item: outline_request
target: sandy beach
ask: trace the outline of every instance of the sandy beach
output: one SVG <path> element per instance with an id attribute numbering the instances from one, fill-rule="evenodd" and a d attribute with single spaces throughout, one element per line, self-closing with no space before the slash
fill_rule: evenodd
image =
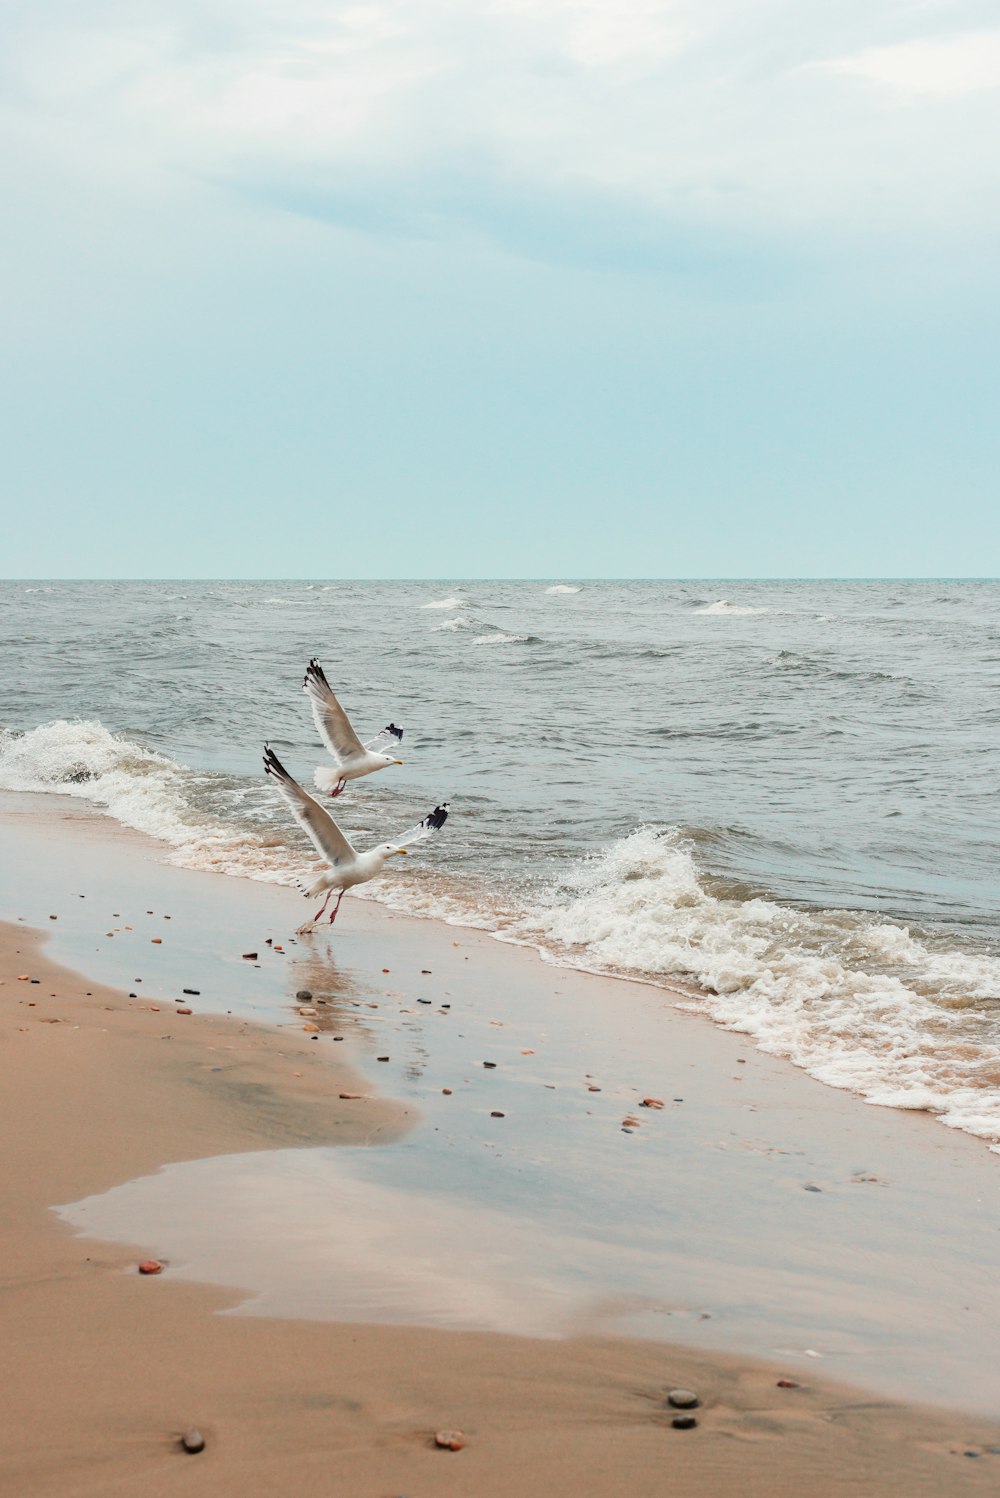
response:
<path id="1" fill-rule="evenodd" d="M 486 987 L 494 1010 L 527 1037 L 518 1001 L 552 991 L 544 1034 L 560 1039 L 559 994 L 589 1003 L 585 1027 L 612 1068 L 608 1000 L 618 985 L 545 967 L 533 954 L 352 902 L 331 969 L 326 949 L 288 954 L 294 966 L 255 1001 L 265 1018 L 210 1012 L 201 994 L 167 996 L 198 951 L 196 908 L 226 954 L 234 992 L 279 969 L 280 928 L 265 931 L 260 917 L 289 895 L 235 881 L 213 881 L 245 895 L 243 920 L 263 934 L 255 965 L 221 904 L 209 913 L 196 876 L 155 863 L 153 847 L 92 816 L 36 815 L 28 797 L 7 805 L 3 827 L 22 871 L 16 896 L 6 885 L 1 949 L 5 1156 L 2 1488 L 12 1494 L 143 1492 L 401 1494 L 720 1494 L 788 1492 L 910 1494 L 994 1491 L 1000 1453 L 993 1389 L 977 1402 L 954 1377 L 939 1307 L 926 1303 L 925 1401 L 891 1399 L 892 1357 L 818 1359 L 792 1341 L 785 1356 L 740 1357 L 748 1336 L 719 1303 L 700 1311 L 677 1275 L 653 1340 L 650 1296 L 638 1296 L 614 1241 L 589 1266 L 615 1307 L 597 1314 L 593 1286 L 568 1294 L 537 1248 L 539 1283 L 533 1285 L 502 1230 L 504 1171 L 533 1174 L 495 1140 L 479 1213 L 519 1280 L 513 1292 L 471 1224 L 478 1208 L 428 1196 L 416 1162 L 426 1155 L 436 1175 L 434 1106 L 464 1105 L 453 1134 L 516 1123 L 519 1093 L 478 1096 L 479 1080 L 451 1058 L 455 1087 L 443 1092 L 431 1056 L 415 1080 L 374 1059 L 429 991 L 447 1057 L 457 992 Z M 995 1186 L 996 1160 L 976 1142 L 834 1093 L 776 1061 L 756 1082 L 757 1109 L 784 1089 L 792 1114 L 772 1113 L 772 1124 L 802 1131 L 804 1087 L 814 1102 L 812 1128 L 835 1135 L 841 1118 L 881 1135 L 880 1159 L 907 1150 L 925 1175 L 967 1173 L 961 1189 Z M 748 1055 L 741 1040 L 674 1012 L 688 1102 L 674 1114 L 709 1143 L 720 1131 L 719 1096 Z M 401 1179 L 376 1191 L 353 1164 L 341 1202 L 321 1177 L 324 1218 L 297 1220 L 280 1181 L 292 1160 L 390 1161 L 401 1157 Z M 891 1209 L 904 1195 L 898 1168 L 892 1185 L 857 1184 L 885 1226 L 884 1242 L 867 1241 L 869 1294 L 881 1297 L 879 1254 L 893 1245 Z M 83 952 L 85 930 L 94 942 L 93 967 L 124 960 L 145 990 L 105 984 L 48 956 L 67 943 Z M 615 1148 L 643 1149 L 666 1112 L 610 1101 Z M 704 1150 L 674 1159 L 690 1198 L 731 1189 L 713 1177 L 725 1154 Z M 822 1204 L 828 1180 L 811 1195 L 801 1184 L 762 1206 L 794 1241 L 798 1203 Z M 677 1386 L 698 1392 L 697 1429 L 675 1431 L 665 1395 Z M 136 872 L 147 888 L 176 895 L 168 924 L 136 899 Z M 742 1153 L 748 1201 L 729 1201 L 751 1233 L 759 1179 Z M 359 1288 L 361 1310 L 341 1315 L 330 1265 Z M 82 1220 L 125 1191 L 99 1234 L 78 1235 Z M 701 1254 L 726 1281 L 724 1237 L 706 1235 Z M 552 1236 L 540 1201 L 541 1235 L 572 1256 L 570 1219 Z M 553 1054 L 549 1083 L 533 1078 L 538 1096 L 568 1097 Z M 90 852 L 90 888 L 67 863 L 69 846 Z M 318 1003 L 296 1005 L 286 990 L 306 973 Z M 205 1435 L 206 1451 L 188 1456 L 177 1438 L 193 1425 Z M 295 1239 L 324 1240 L 316 1279 Z M 462 1451 L 437 1450 L 434 1433 L 461 1429 Z M 106 916 L 102 905 L 127 863 L 133 872 Z M 588 1103 L 604 1104 L 610 1078 L 584 1084 Z M 509 1064 L 500 1019 L 492 1018 L 501 1074 Z M 561 1168 L 556 1157 L 537 1166 L 556 1192 Z M 975 1377 L 978 1351 L 972 1323 L 963 1338 Z M 754 1320 L 766 1327 L 772 1301 L 760 1291 Z M 637 1173 L 653 1207 L 656 1185 L 645 1162 Z M 993 1306 L 977 1301 L 978 1320 L 989 1340 Z M 165 1264 L 156 1277 L 136 1271 L 149 1256 Z M 439 1282 L 453 1277 L 462 1296 L 452 1305 Z M 780 1295 L 796 1293 L 773 1256 Z M 608 1333 L 638 1315 L 636 1337 Z M 554 1132 L 559 1119 L 537 1117 L 532 1130 Z M 782 1341 L 783 1326 L 761 1336 L 762 1349 Z M 859 1274 L 842 1291 L 865 1299 Z M 472 1012 L 460 1021 L 481 1049 Z M 383 1264 L 379 1233 L 397 1243 Z M 226 1196 L 237 1164 L 241 1197 Z M 913 1315 L 902 1299 L 886 1319 Z M 52 907 L 40 920 L 39 891 Z"/>

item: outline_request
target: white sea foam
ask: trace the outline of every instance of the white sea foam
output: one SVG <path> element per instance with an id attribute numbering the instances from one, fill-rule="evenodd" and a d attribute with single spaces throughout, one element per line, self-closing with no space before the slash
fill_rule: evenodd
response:
<path id="1" fill-rule="evenodd" d="M 475 637 L 471 643 L 478 644 L 487 644 L 491 645 L 527 642 L 531 637 L 527 635 L 507 633 L 498 630 Z"/>
<path id="2" fill-rule="evenodd" d="M 762 1048 L 788 1058 L 828 1084 L 858 1092 L 874 1103 L 936 1112 L 950 1125 L 1000 1142 L 1000 1045 L 984 1036 L 980 1011 L 970 1024 L 969 1007 L 1000 995 L 1000 961 L 982 954 L 932 951 L 901 926 L 859 912 L 803 912 L 763 899 L 743 901 L 716 897 L 705 888 L 688 850 L 676 836 L 642 828 L 583 866 L 572 883 L 514 929 L 547 945 L 554 942 L 562 958 L 604 971 L 692 979 L 705 993 L 681 1006 L 705 1010 L 726 1027 L 751 1034 Z"/>
<path id="3" fill-rule="evenodd" d="M 586 861 L 545 898 L 532 893 L 529 910 L 517 909 L 515 894 L 425 869 L 412 877 L 375 882 L 364 894 L 395 908 L 492 931 L 502 938 L 535 945 L 552 960 L 593 970 L 687 983 L 682 1006 L 706 1012 L 725 1027 L 749 1033 L 762 1048 L 787 1057 L 827 1084 L 856 1091 L 873 1103 L 935 1112 L 948 1124 L 1000 1145 L 1000 1046 L 988 1020 L 1000 995 L 1000 961 L 990 956 L 920 939 L 903 925 L 859 911 L 802 911 L 764 899 L 740 900 L 716 895 L 696 867 L 688 846 L 675 832 L 644 828 L 615 843 L 599 857 Z M 67 794 L 105 808 L 120 822 L 166 843 L 170 863 L 290 885 L 312 857 L 293 825 L 268 820 L 271 798 L 248 782 L 193 771 L 94 722 L 59 720 L 19 735 L 0 731 L 0 789 Z M 500 632 L 483 639 L 510 640 Z"/>
<path id="4" fill-rule="evenodd" d="M 55 720 L 19 736 L 0 730 L 0 789 L 35 792 L 54 792 L 82 799 L 106 809 L 118 822 L 165 842 L 173 851 L 170 861 L 189 867 L 292 883 L 295 865 L 284 851 L 276 849 L 252 829 L 227 821 L 197 806 L 197 790 L 217 777 L 205 776 L 107 730 L 100 722 Z"/>
<path id="5" fill-rule="evenodd" d="M 549 595 L 556 595 L 575 594 L 581 592 L 581 587 L 577 585 L 556 584 L 545 589 L 545 593 Z"/>
<path id="6" fill-rule="evenodd" d="M 436 626 L 434 626 L 432 632 L 455 632 L 476 627 L 473 621 L 465 616 L 456 615 L 456 616 L 447 620 Z"/>
<path id="7" fill-rule="evenodd" d="M 454 597 L 449 597 L 441 600 L 431 601 L 419 606 L 424 609 L 441 610 L 458 608 L 466 606 L 466 600 L 461 599 Z"/>
<path id="8" fill-rule="evenodd" d="M 695 613 L 705 615 L 754 615 L 771 613 L 776 611 L 767 608 L 736 605 L 723 598 L 708 605 L 694 610 Z"/>

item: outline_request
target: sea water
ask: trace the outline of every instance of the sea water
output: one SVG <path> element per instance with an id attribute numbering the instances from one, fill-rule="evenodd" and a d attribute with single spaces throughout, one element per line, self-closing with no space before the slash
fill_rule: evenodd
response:
<path id="1" fill-rule="evenodd" d="M 354 784 L 330 808 L 359 847 L 400 833 L 445 799 L 453 812 L 442 835 L 363 890 L 371 899 L 536 946 L 551 961 L 680 985 L 681 1000 L 822 1078 L 879 1103 L 934 1111 L 946 1122 L 1000 1145 L 1000 584 L 991 581 L 605 582 L 549 579 L 529 582 L 9 582 L 0 584 L 0 788 L 73 794 L 163 842 L 165 859 L 190 867 L 288 884 L 315 856 L 260 770 L 265 739 L 306 787 L 324 758 L 300 684 L 305 663 L 315 653 L 364 739 L 391 721 L 405 726 L 399 766 Z M 289 892 L 289 921 L 309 914 Z"/>

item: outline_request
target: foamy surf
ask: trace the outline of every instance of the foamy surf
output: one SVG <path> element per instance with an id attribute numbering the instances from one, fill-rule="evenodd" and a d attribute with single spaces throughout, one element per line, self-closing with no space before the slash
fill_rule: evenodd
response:
<path id="1" fill-rule="evenodd" d="M 771 609 L 760 607 L 745 606 L 734 604 L 725 599 L 721 599 L 703 607 L 696 608 L 693 612 L 702 615 L 715 615 L 746 616 L 773 613 Z"/>
<path id="2" fill-rule="evenodd" d="M 516 928 L 570 961 L 607 973 L 694 980 L 705 996 L 680 1006 L 706 1011 L 727 1028 L 750 1034 L 762 1049 L 786 1057 L 827 1084 L 857 1092 L 875 1104 L 935 1112 L 946 1123 L 996 1143 L 1000 1140 L 1000 1038 L 984 1036 L 981 1019 L 1000 993 L 1000 961 L 988 955 L 931 949 L 903 927 L 858 911 L 805 912 L 764 899 L 737 900 L 714 896 L 706 886 L 685 843 L 670 831 L 642 828 L 577 869 L 535 914 L 525 917 Z"/>
<path id="3" fill-rule="evenodd" d="M 419 605 L 422 609 L 435 610 L 446 610 L 458 608 L 466 606 L 466 600 L 461 599 L 454 597 L 449 597 L 441 600 L 431 601 Z"/>
<path id="4" fill-rule="evenodd" d="M 572 865 L 546 893 L 519 880 L 504 860 L 486 876 L 473 863 L 461 878 L 432 864 L 371 885 L 365 894 L 400 911 L 491 931 L 500 938 L 530 944 L 556 963 L 651 981 L 685 980 L 692 997 L 677 1001 L 751 1037 L 763 1049 L 785 1057 L 829 1085 L 854 1091 L 875 1104 L 928 1111 L 1000 1149 L 1000 961 L 863 911 L 803 911 L 767 898 L 739 899 L 718 890 L 695 862 L 691 842 L 668 828 L 642 828 L 611 844 L 601 855 Z M 172 864 L 289 885 L 313 855 L 258 780 L 195 771 L 94 722 L 58 720 L 21 734 L 0 731 L 0 789 L 70 795 L 100 806 L 121 823 L 162 841 Z M 362 807 L 361 795 L 345 812 L 350 829 Z M 462 867 L 463 844 L 457 841 L 451 865 Z"/>
<path id="5" fill-rule="evenodd" d="M 547 595 L 567 595 L 579 593 L 582 588 L 578 585 L 557 584 L 548 587 L 544 590 Z"/>

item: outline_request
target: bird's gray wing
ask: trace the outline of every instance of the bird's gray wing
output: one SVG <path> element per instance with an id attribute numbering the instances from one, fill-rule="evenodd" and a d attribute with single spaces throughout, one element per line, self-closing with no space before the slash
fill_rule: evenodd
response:
<path id="1" fill-rule="evenodd" d="M 377 753 L 388 753 L 396 750 L 400 746 L 403 735 L 403 729 L 391 722 L 372 739 L 363 745 L 366 750 Z"/>
<path id="2" fill-rule="evenodd" d="M 274 778 L 276 787 L 321 856 L 333 866 L 356 859 L 356 851 L 331 816 L 290 776 L 269 746 L 265 746 L 264 764 L 266 773 Z"/>
<path id="3" fill-rule="evenodd" d="M 344 710 L 332 690 L 318 661 L 312 658 L 305 673 L 303 688 L 309 698 L 315 722 L 320 736 L 333 757 L 339 762 L 347 761 L 363 753 L 364 749 Z"/>

